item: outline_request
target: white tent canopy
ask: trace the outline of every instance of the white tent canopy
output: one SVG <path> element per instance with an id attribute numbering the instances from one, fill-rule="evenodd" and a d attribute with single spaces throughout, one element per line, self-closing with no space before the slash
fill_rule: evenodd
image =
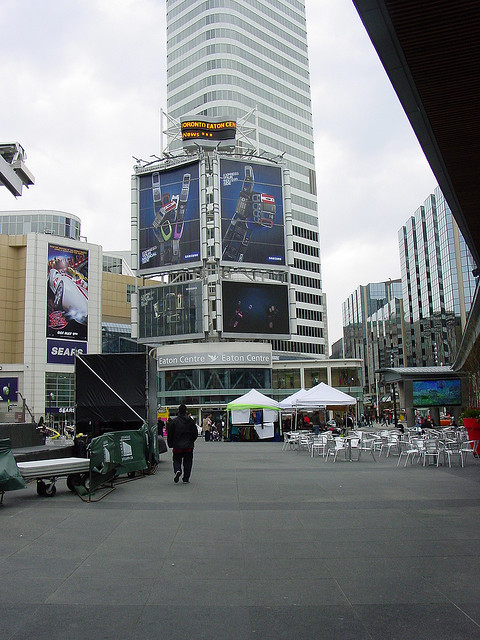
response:
<path id="1" fill-rule="evenodd" d="M 273 435 L 273 422 L 277 420 L 280 409 L 278 402 L 268 397 L 253 388 L 252 390 L 240 397 L 227 404 L 227 411 L 231 411 L 232 419 L 232 424 L 248 424 L 250 417 L 250 410 L 263 409 L 263 423 L 272 423 L 272 437 Z"/>
<path id="2" fill-rule="evenodd" d="M 296 400 L 306 393 L 306 389 L 302 388 L 300 390 L 289 396 L 283 400 L 279 402 L 280 408 L 284 410 L 290 410 L 295 408 L 295 404 Z"/>
<path id="3" fill-rule="evenodd" d="M 291 408 L 302 409 L 307 409 L 325 407 L 346 406 L 355 405 L 357 399 L 322 382 L 309 390 L 302 394 L 299 392 L 297 397 L 293 399 Z"/>
<path id="4" fill-rule="evenodd" d="M 279 403 L 252 388 L 249 392 L 227 404 L 227 410 L 231 411 L 239 409 L 279 409 Z"/>

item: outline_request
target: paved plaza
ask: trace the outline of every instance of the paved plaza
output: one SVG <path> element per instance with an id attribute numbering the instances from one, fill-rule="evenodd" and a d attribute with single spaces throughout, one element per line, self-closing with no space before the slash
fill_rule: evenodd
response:
<path id="1" fill-rule="evenodd" d="M 6 493 L 0 512 L 0 639 L 5 640 L 123 640 L 136 639 L 201 640 L 368 640 L 463 640 L 480 638 L 480 464 L 470 458 L 466 467 L 396 466 L 396 457 L 325 463 L 303 451 L 282 451 L 282 443 L 207 443 L 198 441 L 191 484 L 174 484 L 170 453 L 164 454 L 156 474 L 120 485 L 98 503 L 85 503 L 67 490 L 64 479 L 59 480 L 55 498 L 38 498 L 34 483 L 22 491 Z"/>

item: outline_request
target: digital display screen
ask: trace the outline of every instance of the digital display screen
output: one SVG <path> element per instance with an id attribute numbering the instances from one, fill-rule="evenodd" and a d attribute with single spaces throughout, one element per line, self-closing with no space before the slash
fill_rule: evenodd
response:
<path id="1" fill-rule="evenodd" d="M 189 140 L 193 139 L 206 140 L 223 140 L 234 139 L 236 135 L 236 122 L 231 120 L 219 122 L 210 122 L 198 120 L 181 121 L 182 140 Z"/>
<path id="2" fill-rule="evenodd" d="M 221 158 L 220 166 L 221 230 L 222 246 L 222 259 L 224 263 L 240 262 L 273 266 L 285 266 L 285 241 L 282 172 L 281 168 L 273 165 L 225 159 Z"/>
<path id="3" fill-rule="evenodd" d="M 248 283 L 233 281 L 222 281 L 223 314 L 223 334 L 238 334 L 263 336 L 267 338 L 280 335 L 289 337 L 289 320 L 288 289 L 287 285 L 275 284 Z"/>
<path id="4" fill-rule="evenodd" d="M 461 383 L 460 379 L 445 379 L 441 380 L 425 380 L 412 382 L 413 392 L 413 407 L 449 406 L 462 404 L 461 389 Z"/>
<path id="5" fill-rule="evenodd" d="M 163 171 L 157 171 L 139 176 L 139 210 L 138 214 L 139 224 L 138 236 L 139 242 L 139 274 L 155 273 L 167 267 L 175 267 L 200 262 L 200 212 L 199 189 L 199 164 L 196 162 Z"/>
<path id="6" fill-rule="evenodd" d="M 202 283 L 197 280 L 183 283 L 139 288 L 138 304 L 139 324 L 139 338 L 148 340 L 182 336 L 203 335 L 202 290 Z"/>

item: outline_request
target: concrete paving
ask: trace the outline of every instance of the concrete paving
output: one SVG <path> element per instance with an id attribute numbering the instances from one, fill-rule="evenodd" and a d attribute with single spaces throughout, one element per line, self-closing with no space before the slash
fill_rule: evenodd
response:
<path id="1" fill-rule="evenodd" d="M 38 498 L 34 483 L 21 491 L 7 493 L 0 511 L 0 639 L 5 640 L 90 640 L 162 638 L 168 639 L 271 640 L 368 640 L 460 640 L 480 638 L 480 462 L 469 460 L 466 467 L 396 467 L 397 458 L 327 463 L 304 452 L 282 451 L 282 443 L 199 443 L 196 448 L 191 484 L 174 484 L 170 453 L 163 455 L 157 474 L 120 485 L 100 502 L 87 504 L 67 490 L 64 479 L 59 480 L 55 498 Z"/>

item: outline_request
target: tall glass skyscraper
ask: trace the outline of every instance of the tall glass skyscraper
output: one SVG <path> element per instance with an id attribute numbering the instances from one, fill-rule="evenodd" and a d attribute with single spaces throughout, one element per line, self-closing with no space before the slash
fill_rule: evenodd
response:
<path id="1" fill-rule="evenodd" d="M 402 228 L 398 231 L 403 291 L 403 298 L 407 338 L 406 343 L 408 366 L 425 366 L 445 364 L 453 364 L 474 296 L 476 281 L 473 272 L 476 265 L 441 190 L 437 187 Z"/>
<path id="2" fill-rule="evenodd" d="M 403 362 L 402 342 L 401 337 L 399 341 L 396 320 L 401 324 L 398 308 L 402 295 L 402 283 L 400 279 L 361 285 L 342 303 L 343 339 L 344 358 L 359 358 L 363 359 L 364 375 L 364 392 L 370 394 L 375 393 L 375 370 L 384 366 L 400 366 Z M 391 325 L 387 338 L 380 347 L 380 340 L 376 339 L 374 335 L 381 324 L 385 327 L 387 318 Z"/>
<path id="3" fill-rule="evenodd" d="M 244 118 L 244 132 L 250 128 L 251 139 L 265 157 L 283 157 L 290 174 L 292 216 L 292 257 L 290 265 L 290 281 L 295 297 L 297 321 L 291 340 L 272 340 L 273 350 L 326 357 L 328 349 L 325 297 L 322 290 L 312 117 L 305 7 L 305 3 L 297 0 L 167 0 L 167 95 L 168 115 L 176 120 L 188 115 L 233 118 L 240 124 Z M 241 136 L 237 136 L 237 152 L 248 145 Z"/>

